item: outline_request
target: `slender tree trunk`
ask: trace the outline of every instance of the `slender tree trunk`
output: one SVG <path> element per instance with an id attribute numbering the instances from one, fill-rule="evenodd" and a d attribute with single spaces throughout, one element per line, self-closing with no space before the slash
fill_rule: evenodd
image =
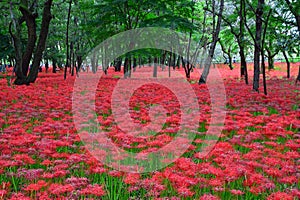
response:
<path id="1" fill-rule="evenodd" d="M 31 58 L 32 60 L 32 56 L 35 46 L 37 37 L 36 32 L 36 19 L 37 15 L 32 13 L 29 8 L 25 8 L 26 6 L 28 7 L 28 1 L 22 0 L 21 3 L 22 4 L 19 8 L 25 20 L 27 28 L 27 33 L 28 37 L 27 42 L 26 49 L 23 55 L 22 62 L 22 70 L 23 74 L 25 77 L 27 76 L 30 63 Z"/>
<path id="2" fill-rule="evenodd" d="M 171 65 L 173 53 L 172 55 L 172 48 L 170 52 L 169 51 L 170 56 L 169 54 L 168 67 L 168 76 L 171 77 Z"/>
<path id="3" fill-rule="evenodd" d="M 153 73 L 153 77 L 157 77 L 157 57 L 154 57 L 154 62 Z"/>
<path id="4" fill-rule="evenodd" d="M 266 33 L 269 20 L 269 18 L 271 14 L 272 10 L 270 10 L 267 16 L 267 19 L 265 21 L 265 25 L 263 35 L 261 46 L 261 54 L 262 66 L 263 76 L 263 80 L 264 94 L 267 95 L 267 91 L 266 78 L 265 61 L 264 56 L 264 48 Z M 271 57 L 272 59 L 272 54 Z"/>
<path id="5" fill-rule="evenodd" d="M 229 61 L 229 63 L 227 63 L 229 66 L 230 70 L 233 70 L 232 62 L 231 49 L 231 45 L 228 49 L 227 51 L 224 45 L 221 41 L 219 41 L 220 47 L 221 45 L 222 51 L 226 54 L 227 54 Z"/>
<path id="6" fill-rule="evenodd" d="M 128 70 L 129 66 L 128 68 L 129 63 L 129 59 L 127 55 L 125 58 L 124 65 L 124 78 L 125 78 L 129 77 Z"/>
<path id="7" fill-rule="evenodd" d="M 274 58 L 276 54 L 274 56 L 269 49 L 266 49 L 266 50 L 268 54 L 268 69 L 270 70 L 274 69 Z"/>
<path id="8" fill-rule="evenodd" d="M 268 58 L 268 69 L 270 70 L 274 69 L 274 58 L 275 57 L 271 56 L 269 57 Z"/>
<path id="9" fill-rule="evenodd" d="M 46 73 L 48 73 L 49 65 L 48 59 L 46 59 L 45 66 Z"/>
<path id="10" fill-rule="evenodd" d="M 52 66 L 53 64 L 52 68 L 52 72 L 55 73 L 56 73 L 57 64 L 55 59 L 52 60 Z"/>
<path id="11" fill-rule="evenodd" d="M 13 65 L 14 67 L 15 74 L 17 77 L 17 78 L 14 83 L 14 84 L 18 83 L 23 84 L 23 80 L 26 78 L 23 73 L 22 70 L 22 47 L 20 35 L 21 33 L 21 25 L 19 22 L 19 20 L 15 19 L 12 15 L 12 21 L 14 21 L 10 23 L 9 29 L 11 37 L 12 37 L 14 49 L 15 51 L 15 64 Z M 16 32 L 17 33 L 13 34 L 12 28 L 13 24 Z"/>
<path id="12" fill-rule="evenodd" d="M 260 59 L 261 45 L 262 27 L 262 20 L 263 10 L 264 0 L 258 0 L 258 5 L 256 11 L 256 28 L 255 41 L 254 60 L 254 72 L 253 89 L 258 92 L 259 92 L 259 87 L 260 65 Z"/>
<path id="13" fill-rule="evenodd" d="M 131 56 L 130 54 L 128 61 L 128 73 L 129 79 L 131 77 L 132 69 L 132 61 Z"/>
<path id="14" fill-rule="evenodd" d="M 290 62 L 287 55 L 285 51 L 283 50 L 282 52 L 286 61 L 287 67 L 287 78 L 290 78 Z"/>
<path id="15" fill-rule="evenodd" d="M 97 62 L 96 59 L 96 53 L 94 50 L 91 60 L 92 70 L 93 71 L 91 72 L 95 74 L 97 70 L 96 69 Z"/>
<path id="16" fill-rule="evenodd" d="M 71 76 L 74 76 L 74 66 L 75 68 L 74 61 L 74 49 L 73 42 L 71 42 L 70 49 L 70 53 L 71 63 L 70 61 L 71 67 Z"/>
<path id="17" fill-rule="evenodd" d="M 176 66 L 179 70 L 180 66 L 180 55 L 178 55 L 177 58 Z"/>
<path id="18" fill-rule="evenodd" d="M 219 10 L 217 23 L 216 28 L 213 35 L 213 41 L 210 47 L 209 54 L 205 61 L 204 68 L 203 72 L 199 80 L 199 84 L 204 83 L 206 83 L 210 68 L 210 67 L 213 57 L 216 45 L 219 39 L 219 31 L 220 33 L 222 15 L 224 7 L 224 0 L 221 0 L 220 2 L 220 6 Z"/>
<path id="19" fill-rule="evenodd" d="M 263 80 L 264 94 L 267 95 L 267 91 L 266 78 L 265 62 L 264 58 L 264 54 L 262 51 L 261 56 L 262 62 L 262 66 Z"/>
<path id="20" fill-rule="evenodd" d="M 67 68 L 70 67 L 70 63 L 69 50 L 69 31 L 70 17 L 72 4 L 72 0 L 69 1 L 68 15 L 67 20 L 66 35 L 66 63 L 64 71 L 64 79 L 66 79 L 67 73 Z"/>
<path id="21" fill-rule="evenodd" d="M 133 59 L 133 71 L 136 71 L 137 64 L 137 60 L 135 56 Z"/>

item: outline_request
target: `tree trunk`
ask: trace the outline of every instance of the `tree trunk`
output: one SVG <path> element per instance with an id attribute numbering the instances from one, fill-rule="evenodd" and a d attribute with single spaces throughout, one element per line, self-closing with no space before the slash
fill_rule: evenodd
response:
<path id="1" fill-rule="evenodd" d="M 27 28 L 27 34 L 28 36 L 27 43 L 25 51 L 23 55 L 22 62 L 22 70 L 23 74 L 25 77 L 27 76 L 30 63 L 31 58 L 32 60 L 32 56 L 35 46 L 37 37 L 36 32 L 36 19 L 37 15 L 32 13 L 28 8 L 23 8 L 27 6 L 28 7 L 28 1 L 23 0 L 21 1 L 21 5 L 19 8 L 25 20 Z"/>
<path id="2" fill-rule="evenodd" d="M 274 58 L 275 57 L 271 56 L 269 57 L 268 58 L 268 69 L 270 70 L 274 69 Z"/>
<path id="3" fill-rule="evenodd" d="M 69 1 L 68 15 L 67 20 L 66 35 L 66 63 L 64 71 L 64 79 L 66 79 L 67 73 L 67 68 L 70 67 L 69 46 L 69 32 L 70 16 L 71 12 L 72 0 Z"/>
<path id="4" fill-rule="evenodd" d="M 290 78 L 290 63 L 287 55 L 285 51 L 283 50 L 282 52 L 286 61 L 287 67 L 287 78 Z"/>
<path id="5" fill-rule="evenodd" d="M 219 41 L 219 43 L 223 52 L 226 54 L 227 54 L 229 61 L 229 62 L 228 64 L 227 62 L 226 60 L 226 65 L 227 63 L 229 66 L 230 70 L 233 70 L 232 62 L 231 49 L 231 45 L 228 49 L 227 51 L 223 43 L 221 42 L 223 41 Z"/>
<path id="6" fill-rule="evenodd" d="M 178 55 L 177 58 L 176 66 L 179 70 L 180 66 L 180 55 Z"/>
<path id="7" fill-rule="evenodd" d="M 129 76 L 128 72 L 129 66 L 128 68 L 129 63 L 129 59 L 126 55 L 124 63 L 124 78 L 130 77 Z"/>
<path id="8" fill-rule="evenodd" d="M 97 63 L 96 58 L 96 53 L 94 50 L 91 60 L 92 69 L 92 73 L 94 73 L 95 75 L 96 71 L 96 64 L 97 66 L 96 61 Z"/>
<path id="9" fill-rule="evenodd" d="M 15 84 L 23 84 L 23 80 L 26 78 L 23 73 L 22 70 L 22 45 L 20 36 L 21 32 L 21 27 L 20 20 L 15 19 L 12 14 L 12 21 L 9 26 L 9 31 L 13 41 L 13 44 L 15 52 L 15 58 L 14 71 L 17 78 L 14 83 Z M 16 32 L 17 33 L 13 34 L 12 28 L 13 24 Z"/>
<path id="10" fill-rule="evenodd" d="M 149 66 L 151 66 L 151 62 L 152 62 L 151 56 L 148 57 L 148 62 Z"/>
<path id="11" fill-rule="evenodd" d="M 244 53 L 244 48 L 243 46 L 239 44 L 240 51 L 239 51 L 241 62 L 241 76 L 245 76 L 245 83 L 248 85 L 249 84 L 248 79 L 248 75 L 247 66 L 246 57 Z"/>
<path id="12" fill-rule="evenodd" d="M 210 47 L 209 54 L 207 58 L 205 60 L 204 69 L 202 74 L 199 80 L 199 84 L 206 83 L 210 68 L 210 67 L 213 57 L 216 45 L 219 39 L 219 34 L 221 26 L 221 22 L 224 5 L 224 0 L 221 0 L 220 2 L 220 6 L 219 10 L 217 23 L 216 28 L 213 34 L 213 41 Z M 216 14 L 214 13 L 213 13 L 214 15 Z"/>
<path id="13" fill-rule="evenodd" d="M 157 77 L 157 57 L 155 57 L 154 60 L 153 74 L 153 77 Z"/>
<path id="14" fill-rule="evenodd" d="M 261 56 L 262 62 L 262 66 L 263 80 L 264 94 L 267 95 L 267 92 L 266 79 L 265 64 L 265 62 L 263 50 L 262 51 Z"/>
<path id="15" fill-rule="evenodd" d="M 135 56 L 133 59 L 133 71 L 136 71 L 137 64 L 137 60 Z"/>
<path id="16" fill-rule="evenodd" d="M 171 64 L 173 55 L 172 50 L 171 48 L 171 51 L 169 52 L 170 56 L 169 54 L 168 67 L 168 76 L 171 77 Z"/>
<path id="17" fill-rule="evenodd" d="M 48 73 L 49 65 L 48 60 L 46 60 L 45 64 L 45 68 L 47 74 Z"/>
<path id="18" fill-rule="evenodd" d="M 53 66 L 52 71 L 54 73 L 56 73 L 57 64 L 55 59 L 52 60 L 52 66 L 53 64 L 52 68 Z"/>
<path id="19" fill-rule="evenodd" d="M 36 51 L 34 55 L 33 64 L 27 79 L 29 83 L 34 83 L 38 75 L 38 69 L 40 65 L 41 59 L 42 61 L 42 56 L 46 46 L 47 37 L 48 35 L 50 22 L 52 18 L 51 9 L 52 4 L 52 0 L 47 0 L 44 5 L 44 9 L 43 13 L 41 29 L 39 37 L 39 39 Z"/>
<path id="20" fill-rule="evenodd" d="M 245 13 L 245 0 L 240 0 L 240 7 L 239 14 L 240 24 L 239 28 L 240 32 L 237 38 L 238 39 L 238 43 L 240 51 L 239 51 L 241 63 L 241 77 L 244 76 L 245 76 L 245 82 L 248 86 L 249 83 L 248 78 L 247 61 L 246 63 L 245 48 L 244 34 L 245 28 L 245 17 L 244 19 Z"/>
<path id="21" fill-rule="evenodd" d="M 71 57 L 70 61 L 71 59 L 70 65 L 71 63 L 71 76 L 74 76 L 74 66 L 75 68 L 74 61 L 74 49 L 73 42 L 71 42 L 70 49 L 70 59 Z"/>
<path id="22" fill-rule="evenodd" d="M 264 50 L 265 38 L 268 24 L 270 15 L 271 15 L 272 10 L 269 10 L 269 12 L 267 16 L 267 19 L 265 21 L 265 25 L 263 35 L 261 46 L 261 54 L 262 66 L 263 76 L 263 80 L 264 94 L 267 95 L 267 91 L 266 78 L 265 61 L 264 56 Z M 272 55 L 269 57 L 272 58 Z"/>
<path id="23" fill-rule="evenodd" d="M 22 59 L 22 67 L 19 62 L 16 70 L 17 78 L 14 83 L 14 84 L 18 85 L 27 84 L 35 82 L 36 78 L 37 78 L 38 72 L 42 58 L 43 53 L 45 49 L 46 42 L 49 29 L 49 25 L 52 17 L 51 12 L 52 0 L 49 0 L 44 3 L 44 5 L 42 17 L 42 21 L 40 33 L 34 56 L 32 65 L 28 76 L 27 77 L 29 63 L 32 56 L 35 45 L 36 39 L 36 32 L 34 34 L 33 31 L 36 31 L 36 25 L 35 18 L 37 17 L 33 14 L 29 14 L 29 10 L 24 10 L 24 7 L 20 8 L 20 12 L 21 11 L 25 19 L 28 30 L 28 41 L 26 49 Z M 20 50 L 17 46 L 16 56 Z M 22 75 L 19 73 L 22 72 Z M 26 22 L 27 16 L 28 18 Z M 31 51 L 31 56 L 30 54 Z"/>
<path id="24" fill-rule="evenodd" d="M 261 44 L 262 26 L 262 20 L 263 10 L 264 0 L 258 0 L 258 3 L 256 11 L 256 27 L 255 41 L 254 60 L 254 72 L 253 89 L 258 92 L 259 92 L 259 84 L 260 68 L 259 70 L 260 64 L 260 60 Z"/>

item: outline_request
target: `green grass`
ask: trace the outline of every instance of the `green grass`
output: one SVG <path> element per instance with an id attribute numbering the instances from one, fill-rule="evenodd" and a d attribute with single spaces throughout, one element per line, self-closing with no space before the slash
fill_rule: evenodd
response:
<path id="1" fill-rule="evenodd" d="M 299 109 L 299 105 L 296 105 L 296 104 L 292 106 L 292 110 L 295 111 Z"/>
<path id="2" fill-rule="evenodd" d="M 253 116 L 257 117 L 256 116 L 264 115 L 264 113 L 259 111 L 257 111 L 253 113 Z"/>
<path id="3" fill-rule="evenodd" d="M 269 110 L 268 115 L 279 114 L 279 113 L 276 109 L 272 107 L 268 107 L 268 112 Z"/>

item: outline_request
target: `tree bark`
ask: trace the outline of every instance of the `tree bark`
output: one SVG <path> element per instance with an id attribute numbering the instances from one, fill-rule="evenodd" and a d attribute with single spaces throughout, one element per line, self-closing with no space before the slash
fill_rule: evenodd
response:
<path id="1" fill-rule="evenodd" d="M 27 1 L 22 1 L 19 9 L 22 14 L 22 18 L 15 24 L 16 34 L 14 34 L 10 30 L 14 43 L 16 59 L 16 72 L 17 78 L 14 82 L 15 85 L 21 85 L 25 84 L 28 85 L 36 80 L 42 57 L 44 51 L 48 33 L 49 27 L 50 22 L 52 17 L 51 12 L 52 0 L 49 0 L 44 3 L 41 28 L 38 41 L 34 55 L 32 66 L 28 75 L 28 68 L 36 43 L 36 19 L 37 15 L 33 13 L 30 9 L 26 9 Z M 22 51 L 21 46 L 20 37 L 21 29 L 20 27 L 23 21 L 25 20 L 27 28 L 28 39 L 26 49 L 21 59 L 20 55 Z"/>
<path id="2" fill-rule="evenodd" d="M 286 61 L 287 67 L 287 78 L 290 78 L 290 62 L 287 55 L 285 51 L 283 50 L 282 52 Z"/>
<path id="3" fill-rule="evenodd" d="M 231 50 L 231 46 L 227 48 L 229 49 L 227 51 L 223 43 L 221 42 L 223 41 L 219 41 L 219 43 L 223 52 L 226 54 L 227 54 L 229 61 L 229 63 L 225 63 L 229 65 L 230 70 L 233 70 L 232 61 Z"/>
<path id="4" fill-rule="evenodd" d="M 27 33 L 28 37 L 27 42 L 26 49 L 23 55 L 22 60 L 22 70 L 23 74 L 25 77 L 27 76 L 30 63 L 31 58 L 32 60 L 32 56 L 35 46 L 37 37 L 36 32 L 36 19 L 37 15 L 32 13 L 27 7 L 28 7 L 28 2 L 23 0 L 22 0 L 19 9 L 21 12 L 25 20 L 27 28 Z"/>
<path id="5" fill-rule="evenodd" d="M 39 38 L 36 51 L 34 55 L 33 63 L 29 74 L 27 78 L 27 82 L 32 83 L 34 83 L 38 75 L 38 71 L 44 50 L 45 50 L 47 38 L 48 35 L 50 22 L 52 18 L 51 9 L 52 4 L 53 0 L 49 0 L 45 2 L 44 7 L 43 15 L 42 20 L 41 30 L 39 36 Z"/>
<path id="6" fill-rule="evenodd" d="M 157 57 L 154 57 L 154 62 L 153 73 L 153 77 L 157 77 L 157 59 L 158 61 Z"/>
<path id="7" fill-rule="evenodd" d="M 219 10 L 217 23 L 216 28 L 213 34 L 213 42 L 212 42 L 209 50 L 209 54 L 207 58 L 205 60 L 204 69 L 202 74 L 199 80 L 199 84 L 206 83 L 210 68 L 210 67 L 213 57 L 216 45 L 219 39 L 219 35 L 221 24 L 222 15 L 224 7 L 224 0 L 221 0 L 220 2 L 220 6 Z M 215 14 L 214 12 L 213 14 Z"/>
<path id="8" fill-rule="evenodd" d="M 57 63 L 55 59 L 53 59 L 52 62 L 52 73 L 56 73 Z"/>
<path id="9" fill-rule="evenodd" d="M 69 50 L 69 31 L 70 17 L 72 4 L 72 0 L 69 1 L 68 15 L 67 20 L 66 35 L 66 63 L 64 71 L 64 79 L 66 79 L 67 73 L 67 68 L 70 67 L 70 59 L 69 55 L 70 57 Z"/>
<path id="10" fill-rule="evenodd" d="M 255 27 L 256 27 L 255 41 L 254 60 L 254 74 L 253 85 L 253 89 L 258 92 L 259 92 L 259 85 L 260 67 L 260 60 L 261 44 L 262 26 L 262 20 L 263 10 L 264 0 L 258 0 L 258 3 L 256 11 L 256 23 Z"/>

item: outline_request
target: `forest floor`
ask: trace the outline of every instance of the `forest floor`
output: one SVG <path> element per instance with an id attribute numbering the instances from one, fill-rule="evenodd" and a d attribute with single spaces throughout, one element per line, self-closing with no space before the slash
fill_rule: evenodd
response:
<path id="1" fill-rule="evenodd" d="M 11 80 L 2 74 L 0 85 L 0 199 L 148 199 L 300 199 L 300 164 L 299 160 L 300 138 L 300 83 L 295 84 L 299 64 L 293 64 L 291 68 L 292 78 L 287 80 L 285 64 L 276 63 L 275 70 L 267 71 L 268 96 L 263 95 L 262 83 L 258 94 L 252 90 L 252 78 L 251 64 L 249 72 L 250 84 L 246 85 L 239 77 L 239 67 L 231 71 L 227 66 L 220 65 L 219 70 L 224 82 L 226 94 L 226 116 L 223 129 L 219 137 L 206 137 L 212 115 L 211 101 L 207 85 L 197 85 L 199 75 L 194 71 L 190 80 L 185 82 L 195 92 L 200 112 L 191 144 L 181 156 L 163 168 L 145 173 L 129 173 L 117 170 L 114 166 L 108 167 L 94 157 L 95 151 L 86 149 L 82 138 L 74 122 L 83 119 L 75 116 L 74 109 L 74 87 L 75 77 L 68 76 L 64 81 L 62 71 L 55 74 L 42 72 L 35 83 L 28 86 L 16 86 L 10 85 Z M 95 100 L 96 118 L 106 136 L 112 140 L 116 148 L 120 148 L 137 155 L 136 160 L 145 159 L 150 153 L 158 150 L 171 143 L 181 125 L 180 119 L 184 114 L 175 90 L 180 90 L 184 81 L 177 81 L 170 89 L 162 84 L 149 83 L 136 88 L 128 103 L 129 114 L 134 123 L 144 127 L 149 125 L 153 116 L 151 109 L 160 105 L 167 114 L 160 129 L 149 136 L 135 136 L 119 129 L 114 118 L 114 112 L 111 107 L 113 101 L 114 89 L 124 74 L 109 69 L 108 74 L 102 76 L 96 90 Z M 210 153 L 202 155 L 201 150 L 209 145 L 214 141 Z M 78 79 L 96 76 L 91 73 L 83 72 Z M 81 126 L 83 132 L 88 135 L 91 129 Z M 80 94 L 84 97 L 87 91 L 79 87 Z M 125 79 L 124 86 L 131 86 L 130 79 Z M 114 160 L 123 160 L 114 156 Z"/>

